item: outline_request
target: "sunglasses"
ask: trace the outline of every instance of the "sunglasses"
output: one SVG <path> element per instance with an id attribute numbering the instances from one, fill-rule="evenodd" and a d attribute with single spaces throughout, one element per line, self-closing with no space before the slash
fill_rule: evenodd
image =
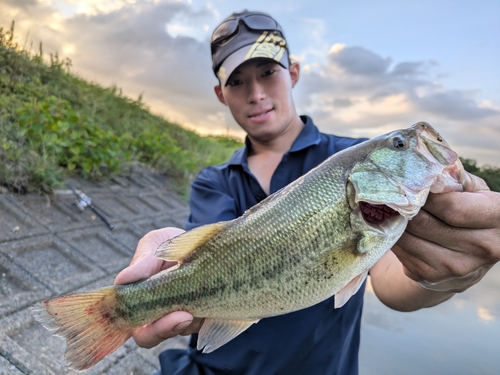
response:
<path id="1" fill-rule="evenodd" d="M 227 20 L 220 25 L 212 34 L 211 43 L 212 45 L 216 44 L 220 44 L 230 37 L 239 29 L 239 22 L 242 21 L 251 29 L 256 30 L 277 30 L 284 34 L 279 24 L 275 20 L 268 16 L 264 15 L 256 14 L 252 14 Z"/>

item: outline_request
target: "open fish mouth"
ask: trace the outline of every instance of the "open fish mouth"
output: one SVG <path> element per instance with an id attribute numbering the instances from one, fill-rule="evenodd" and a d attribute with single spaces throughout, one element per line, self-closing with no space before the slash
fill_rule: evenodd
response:
<path id="1" fill-rule="evenodd" d="M 361 201 L 359 205 L 362 216 L 366 223 L 373 224 L 380 224 L 395 217 L 401 215 L 397 211 L 391 208 L 386 205 L 376 205 Z"/>
<path id="2" fill-rule="evenodd" d="M 359 202 L 359 207 L 364 220 L 368 223 L 373 224 L 379 224 L 396 216 L 399 216 L 399 212 L 389 207 L 384 204 L 371 204 L 367 202 Z"/>

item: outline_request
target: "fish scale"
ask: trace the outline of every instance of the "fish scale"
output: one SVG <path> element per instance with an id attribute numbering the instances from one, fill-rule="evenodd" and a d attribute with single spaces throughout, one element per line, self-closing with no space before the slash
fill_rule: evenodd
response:
<path id="1" fill-rule="evenodd" d="M 235 220 L 203 226 L 184 233 L 162 244 L 155 254 L 161 259 L 178 262 L 178 266 L 164 271 L 144 281 L 61 297 L 39 303 L 33 310 L 38 320 L 67 340 L 66 358 L 73 368 L 80 370 L 91 367 L 123 344 L 135 329 L 173 311 L 184 310 L 205 320 L 198 336 L 198 349 L 209 353 L 231 340 L 260 319 L 306 308 L 335 295 L 335 307 L 339 308 L 358 290 L 371 266 L 389 250 L 404 232 L 407 223 L 423 206 L 429 192 L 460 191 L 464 173 L 457 155 L 429 124 L 419 123 L 407 129 L 391 132 L 337 153 L 308 173 L 267 198 Z M 373 214 L 382 211 L 390 214 Z"/>

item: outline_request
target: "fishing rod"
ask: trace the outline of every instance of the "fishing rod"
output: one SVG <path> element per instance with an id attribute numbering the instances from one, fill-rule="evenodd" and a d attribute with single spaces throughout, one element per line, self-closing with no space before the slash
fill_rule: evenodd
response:
<path id="1" fill-rule="evenodd" d="M 100 211 L 92 204 L 91 198 L 80 190 L 76 190 L 72 185 L 68 184 L 67 185 L 79 199 L 75 204 L 82 213 L 87 206 L 107 225 L 110 230 L 114 229 L 114 225 L 110 223 L 109 219 Z"/>

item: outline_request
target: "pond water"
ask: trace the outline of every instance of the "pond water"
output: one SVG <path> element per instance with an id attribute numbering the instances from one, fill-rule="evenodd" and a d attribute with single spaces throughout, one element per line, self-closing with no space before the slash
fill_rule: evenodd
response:
<path id="1" fill-rule="evenodd" d="M 409 313 L 396 312 L 384 306 L 377 298 L 368 283 L 365 295 L 365 303 L 362 321 L 360 357 L 360 375 L 475 375 L 500 375 L 500 264 L 489 271 L 482 281 L 463 293 L 455 295 L 452 299 L 438 306 Z"/>

